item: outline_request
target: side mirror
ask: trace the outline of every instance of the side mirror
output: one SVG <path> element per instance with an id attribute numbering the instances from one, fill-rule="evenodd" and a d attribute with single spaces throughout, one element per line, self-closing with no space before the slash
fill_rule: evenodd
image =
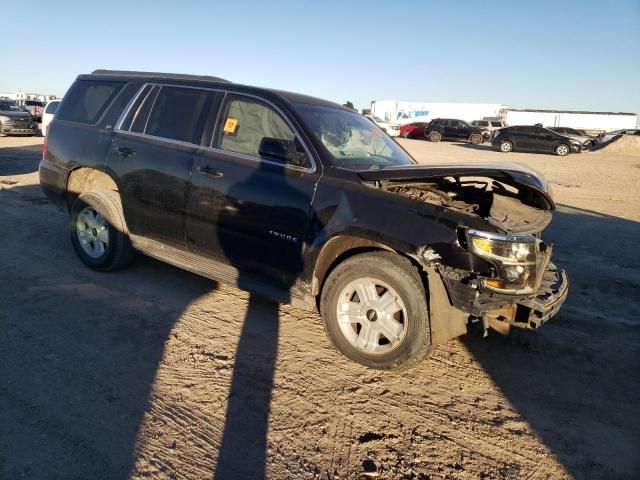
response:
<path id="1" fill-rule="evenodd" d="M 260 156 L 278 160 L 287 163 L 299 166 L 306 166 L 308 162 L 306 154 L 298 142 L 289 140 L 269 137 L 264 137 L 259 146 L 258 152 Z"/>

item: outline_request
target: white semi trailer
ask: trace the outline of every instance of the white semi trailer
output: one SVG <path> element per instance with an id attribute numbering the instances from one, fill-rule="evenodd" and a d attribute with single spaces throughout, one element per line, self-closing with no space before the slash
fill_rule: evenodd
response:
<path id="1" fill-rule="evenodd" d="M 375 100 L 371 102 L 371 114 L 390 123 L 405 124 L 420 121 L 428 121 L 435 118 L 453 118 L 468 121 L 487 119 L 501 119 L 508 107 L 501 104 L 459 103 L 427 102 L 413 102 L 390 100 Z"/>
<path id="2" fill-rule="evenodd" d="M 506 113 L 505 121 L 507 125 L 534 125 L 539 123 L 547 127 L 568 127 L 585 130 L 594 131 L 609 131 L 621 129 L 635 129 L 637 122 L 637 114 L 633 113 L 609 112 L 567 111 L 552 110 L 516 109 L 509 109 Z"/>

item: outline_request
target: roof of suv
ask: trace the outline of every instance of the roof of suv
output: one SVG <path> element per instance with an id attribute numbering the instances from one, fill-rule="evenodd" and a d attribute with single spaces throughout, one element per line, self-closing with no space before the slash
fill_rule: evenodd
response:
<path id="1" fill-rule="evenodd" d="M 203 83 L 212 86 L 218 86 L 224 88 L 233 85 L 242 90 L 258 93 L 266 93 L 272 96 L 276 96 L 288 102 L 297 103 L 303 103 L 336 108 L 353 112 L 353 110 L 342 105 L 322 99 L 292 92 L 278 90 L 239 84 L 217 77 L 210 76 L 154 72 L 111 70 L 98 69 L 89 74 L 79 75 L 78 79 L 94 79 L 99 76 L 105 76 L 115 80 L 124 80 L 161 81 L 173 81 L 186 84 Z"/>

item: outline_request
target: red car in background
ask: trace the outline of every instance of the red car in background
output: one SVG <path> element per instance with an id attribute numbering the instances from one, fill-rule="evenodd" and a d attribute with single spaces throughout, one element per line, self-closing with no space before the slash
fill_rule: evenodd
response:
<path id="1" fill-rule="evenodd" d="M 428 122 L 416 122 L 403 125 L 400 128 L 399 136 L 406 138 L 418 138 L 423 139 L 425 138 L 424 133 L 425 128 L 428 126 Z"/>

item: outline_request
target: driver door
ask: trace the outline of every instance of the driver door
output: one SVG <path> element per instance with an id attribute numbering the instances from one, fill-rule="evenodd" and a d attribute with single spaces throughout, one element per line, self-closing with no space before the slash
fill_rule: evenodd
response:
<path id="1" fill-rule="evenodd" d="M 301 257 L 305 244 L 306 232 L 312 213 L 312 199 L 319 173 L 307 150 L 301 149 L 301 142 L 290 121 L 270 103 L 251 96 L 227 93 L 216 118 L 210 122 L 212 131 L 206 146 L 195 153 L 191 176 L 191 184 L 186 233 L 187 246 L 190 250 L 241 269 L 262 272 L 289 285 L 302 268 Z M 271 156 L 263 147 L 265 138 L 298 145 L 301 151 L 295 161 Z"/>

